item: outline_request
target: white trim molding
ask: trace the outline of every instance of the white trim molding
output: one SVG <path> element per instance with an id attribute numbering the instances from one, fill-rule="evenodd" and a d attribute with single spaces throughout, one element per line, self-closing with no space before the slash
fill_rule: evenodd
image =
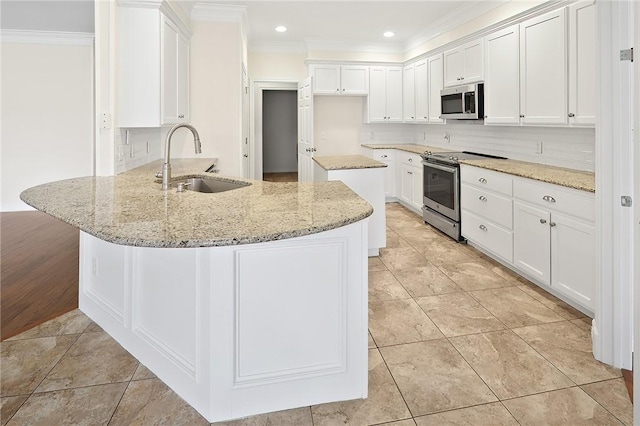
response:
<path id="1" fill-rule="evenodd" d="M 271 41 L 254 41 L 249 44 L 249 51 L 253 52 L 286 53 L 301 53 L 305 54 L 307 51 L 306 43 L 302 42 Z"/>
<path id="2" fill-rule="evenodd" d="M 68 45 L 85 45 L 89 46 L 93 44 L 95 37 L 93 33 L 75 32 L 48 31 L 32 30 L 24 30 L 2 29 L 0 32 L 0 39 L 2 43 L 16 43 L 39 44 Z"/>

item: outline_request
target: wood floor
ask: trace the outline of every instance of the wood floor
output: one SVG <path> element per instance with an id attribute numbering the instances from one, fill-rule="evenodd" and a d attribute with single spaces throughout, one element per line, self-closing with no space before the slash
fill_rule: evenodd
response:
<path id="1" fill-rule="evenodd" d="M 263 181 L 278 182 L 298 182 L 298 172 L 284 172 L 282 173 L 263 173 Z"/>
<path id="2" fill-rule="evenodd" d="M 0 212 L 0 233 L 1 237 L 0 256 L 1 281 L 0 286 L 0 304 L 1 340 L 12 337 L 41 323 L 70 311 L 78 307 L 78 281 L 79 235 L 78 229 L 41 212 L 30 211 L 26 212 Z"/>

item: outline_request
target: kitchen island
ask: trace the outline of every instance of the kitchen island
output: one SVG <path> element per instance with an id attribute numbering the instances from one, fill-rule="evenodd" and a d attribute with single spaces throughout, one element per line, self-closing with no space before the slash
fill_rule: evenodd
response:
<path id="1" fill-rule="evenodd" d="M 25 203 L 81 229 L 79 308 L 211 422 L 320 403 L 367 397 L 367 224 L 373 208 L 341 182 L 307 183 L 276 183 L 212 176 L 216 179 L 250 184 L 239 189 L 217 193 L 162 191 L 153 174 L 161 165 L 157 162 L 114 177 L 86 177 L 44 184 L 24 191 L 20 196 Z M 173 162 L 174 179 L 207 175 L 208 160 L 177 160 Z"/>

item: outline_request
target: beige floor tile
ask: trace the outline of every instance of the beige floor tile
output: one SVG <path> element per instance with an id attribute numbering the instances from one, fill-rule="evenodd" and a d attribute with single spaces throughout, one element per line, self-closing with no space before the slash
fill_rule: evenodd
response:
<path id="1" fill-rule="evenodd" d="M 93 322 L 86 315 L 77 309 L 72 311 L 44 323 L 18 335 L 8 339 L 6 341 L 18 340 L 41 337 L 45 337 L 77 334 L 81 334 Z"/>
<path id="2" fill-rule="evenodd" d="M 386 248 L 390 248 L 409 247 L 410 245 L 396 233 L 388 228 L 386 235 Z"/>
<path id="3" fill-rule="evenodd" d="M 377 301 L 401 299 L 405 299 L 411 297 L 396 278 L 390 271 L 373 271 L 369 273 L 368 291 L 369 295 L 369 301 Z"/>
<path id="4" fill-rule="evenodd" d="M 368 348 L 370 349 L 377 348 L 376 344 L 371 335 L 369 331 L 368 336 Z"/>
<path id="5" fill-rule="evenodd" d="M 46 376 L 78 338 L 78 334 L 11 341 L 0 342 L 0 380 L 1 396 L 21 395 L 31 393 Z"/>
<path id="6" fill-rule="evenodd" d="M 98 332 L 104 332 L 104 331 L 99 325 L 94 322 L 90 322 L 92 323 L 86 328 L 85 333 Z"/>
<path id="7" fill-rule="evenodd" d="M 426 314 L 436 325 L 445 336 L 449 337 L 505 329 L 504 325 L 483 307 L 473 298 L 466 293 L 461 292 L 435 296 L 424 297 L 416 299 L 416 301 Z"/>
<path id="8" fill-rule="evenodd" d="M 17 411 L 30 395 L 19 395 L 21 396 L 2 397 L 0 400 L 0 424 L 5 425 Z"/>
<path id="9" fill-rule="evenodd" d="M 58 426 L 69 425 L 84 425 L 88 426 L 99 425 L 107 425 L 122 396 L 127 385 L 126 383 L 104 385 L 32 394 L 7 425 L 54 425 Z"/>
<path id="10" fill-rule="evenodd" d="M 623 379 L 621 378 L 584 385 L 580 387 L 595 400 L 627 426 L 633 426 L 633 406 Z"/>
<path id="11" fill-rule="evenodd" d="M 435 295 L 449 293 L 464 291 L 434 265 L 428 263 L 427 265 L 416 268 L 394 271 L 394 275 L 406 290 L 412 297 L 418 297 Z"/>
<path id="12" fill-rule="evenodd" d="M 450 341 L 476 372 L 500 399 L 511 398 L 573 386 L 572 382 L 556 368 L 511 331 L 506 330 L 451 338 Z"/>
<path id="13" fill-rule="evenodd" d="M 379 257 L 369 257 L 368 260 L 368 270 L 369 272 L 382 271 L 386 271 L 387 269 L 385 265 L 382 262 Z"/>
<path id="14" fill-rule="evenodd" d="M 584 314 L 558 298 L 547 292 L 533 283 L 522 285 L 518 287 L 532 297 L 559 315 L 568 320 L 582 318 L 586 316 Z"/>
<path id="15" fill-rule="evenodd" d="M 369 303 L 369 329 L 378 347 L 407 343 L 429 340 L 445 338 L 435 325 L 412 299 L 404 299 L 399 300 L 376 302 Z"/>
<path id="16" fill-rule="evenodd" d="M 490 312 L 501 321 L 509 328 L 546 323 L 565 320 L 563 318 L 525 293 L 519 287 L 505 287 L 505 288 L 482 290 L 469 292 L 476 299 Z"/>
<path id="17" fill-rule="evenodd" d="M 142 380 L 130 382 L 111 421 L 110 426 L 139 424 L 144 425 L 185 425 L 206 425 L 210 424 L 201 415 L 161 381 L 157 379 Z"/>
<path id="18" fill-rule="evenodd" d="M 155 374 L 152 372 L 145 366 L 141 363 L 139 363 L 131 380 L 140 380 L 156 378 Z"/>
<path id="19" fill-rule="evenodd" d="M 440 266 L 440 269 L 453 281 L 460 287 L 466 291 L 470 291 L 486 289 L 497 288 L 512 286 L 513 283 L 502 278 L 480 264 L 475 262 L 467 262 L 469 263 L 445 264 Z"/>
<path id="20" fill-rule="evenodd" d="M 413 221 L 411 222 L 402 222 L 397 224 L 391 229 L 412 246 L 421 247 L 426 244 L 443 244 L 452 241 L 439 232 L 428 226 L 421 221 Z"/>
<path id="21" fill-rule="evenodd" d="M 380 251 L 380 259 L 388 269 L 393 271 L 405 269 L 409 269 L 428 265 L 428 261 L 414 249 L 410 247 L 400 247 L 402 248 L 382 249 Z"/>
<path id="22" fill-rule="evenodd" d="M 577 326 L 591 334 L 592 318 L 586 317 L 578 319 L 569 321 L 573 324 Z"/>
<path id="23" fill-rule="evenodd" d="M 412 246 L 417 250 L 428 260 L 433 264 L 438 266 L 448 264 L 456 264 L 472 262 L 477 258 L 466 251 L 460 250 L 459 245 L 449 238 L 448 242 L 442 239 L 436 240 L 431 244 L 417 245 Z"/>
<path id="24" fill-rule="evenodd" d="M 212 423 L 212 426 L 296 426 L 313 426 L 311 412 L 309 407 L 299 408 L 258 415 L 232 421 Z"/>
<path id="25" fill-rule="evenodd" d="M 514 332 L 577 384 L 582 384 L 621 377 L 621 371 L 610 367 L 594 359 L 591 348 L 592 346 L 590 333 L 567 321 L 557 323 L 538 325 L 513 329 Z"/>
<path id="26" fill-rule="evenodd" d="M 437 340 L 382 348 L 380 351 L 413 415 L 418 416 L 490 402 L 497 401 L 496 397 L 450 343 L 445 340 Z"/>
<path id="27" fill-rule="evenodd" d="M 412 419 L 405 419 L 407 420 L 396 421 L 394 422 L 384 423 L 378 426 L 415 426 L 416 424 L 414 420 Z"/>
<path id="28" fill-rule="evenodd" d="M 36 389 L 36 392 L 41 392 L 60 389 L 65 389 L 93 385 L 127 381 L 131 379 L 138 365 L 138 361 L 123 348 L 112 338 L 107 333 L 84 333 L 75 343 Z"/>
<path id="29" fill-rule="evenodd" d="M 369 350 L 369 374 L 368 395 L 367 399 L 340 402 L 311 406 L 314 426 L 332 426 L 340 424 L 357 425 L 369 425 L 409 418 L 411 415 L 397 387 L 378 350 Z"/>
<path id="30" fill-rule="evenodd" d="M 478 263 L 490 270 L 497 275 L 508 281 L 512 281 L 516 285 L 522 285 L 523 283 L 528 281 L 510 269 L 504 266 L 495 260 L 480 252 L 471 246 L 468 245 L 466 246 L 475 251 L 477 256 L 476 260 L 474 262 Z"/>
<path id="31" fill-rule="evenodd" d="M 532 426 L 547 425 L 551 426 L 580 425 L 596 425 L 600 426 L 611 425 L 621 425 L 619 421 L 578 387 L 571 388 L 534 395 L 503 401 L 506 407 L 522 426 Z"/>
<path id="32" fill-rule="evenodd" d="M 515 419 L 500 402 L 481 405 L 415 418 L 417 426 L 517 426 L 518 422 Z"/>

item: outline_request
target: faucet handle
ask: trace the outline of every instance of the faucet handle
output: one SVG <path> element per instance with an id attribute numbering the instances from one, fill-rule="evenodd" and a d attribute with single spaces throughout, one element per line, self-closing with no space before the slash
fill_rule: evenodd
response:
<path id="1" fill-rule="evenodd" d="M 177 184 L 177 192 L 185 192 L 191 184 L 192 183 L 186 182 L 181 182 Z"/>
<path id="2" fill-rule="evenodd" d="M 155 177 L 159 179 L 162 178 L 163 175 L 161 171 L 157 171 L 155 174 Z"/>

